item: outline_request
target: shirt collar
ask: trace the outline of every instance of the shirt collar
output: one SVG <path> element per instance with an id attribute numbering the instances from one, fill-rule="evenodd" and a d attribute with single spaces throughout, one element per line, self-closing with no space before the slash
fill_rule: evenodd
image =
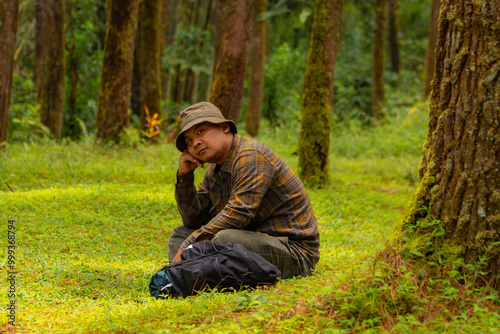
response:
<path id="1" fill-rule="evenodd" d="M 238 134 L 234 134 L 232 144 L 228 155 L 226 159 L 222 165 L 221 164 L 220 170 L 224 171 L 230 174 L 232 170 L 232 166 L 236 155 L 237 149 L 239 145 L 241 140 L 241 136 Z"/>

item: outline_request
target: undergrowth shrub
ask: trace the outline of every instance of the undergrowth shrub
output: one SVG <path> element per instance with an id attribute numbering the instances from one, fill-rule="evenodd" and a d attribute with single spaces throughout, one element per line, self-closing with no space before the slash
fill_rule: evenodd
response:
<path id="1" fill-rule="evenodd" d="M 315 305 L 304 311 L 317 316 L 325 313 L 334 320 L 337 326 L 350 332 L 359 332 L 371 329 L 385 330 L 393 332 L 444 332 L 450 328 L 460 328 L 465 332 L 482 332 L 492 324 L 498 324 L 500 307 L 499 292 L 492 286 L 487 274 L 481 271 L 486 259 L 482 258 L 475 263 L 466 264 L 461 258 L 445 261 L 435 249 L 430 255 L 416 254 L 412 257 L 408 257 L 404 241 L 400 239 L 390 243 L 379 253 L 370 270 L 362 272 L 320 299 Z"/>
<path id="2" fill-rule="evenodd" d="M 419 329 L 443 332 L 451 322 L 462 322 L 464 332 L 473 332 L 476 326 L 484 326 L 481 321 L 500 311 L 500 301 L 498 292 L 488 285 L 477 286 L 477 271 L 459 261 L 440 266 L 430 266 L 418 261 L 404 261 L 398 248 L 387 247 L 380 255 L 372 269 L 342 285 L 329 294 L 324 296 L 314 305 L 303 311 L 313 315 L 326 314 L 335 322 L 336 327 L 353 332 L 359 332 L 371 329 L 387 330 L 393 332 L 411 332 Z"/>

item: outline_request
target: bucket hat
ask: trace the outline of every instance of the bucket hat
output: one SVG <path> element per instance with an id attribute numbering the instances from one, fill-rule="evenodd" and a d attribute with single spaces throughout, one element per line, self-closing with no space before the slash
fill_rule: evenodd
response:
<path id="1" fill-rule="evenodd" d="M 187 149 L 187 146 L 184 139 L 184 133 L 194 126 L 204 122 L 209 122 L 215 124 L 228 123 L 232 133 L 237 133 L 237 129 L 236 124 L 232 121 L 224 118 L 220 110 L 216 106 L 209 102 L 200 102 L 187 108 L 181 112 L 181 130 L 176 139 L 176 146 L 179 151 L 182 152 Z"/>

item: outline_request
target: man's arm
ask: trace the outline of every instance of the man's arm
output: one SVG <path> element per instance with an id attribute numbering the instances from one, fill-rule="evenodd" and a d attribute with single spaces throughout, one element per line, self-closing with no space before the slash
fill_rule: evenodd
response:
<path id="1" fill-rule="evenodd" d="M 229 201 L 222 211 L 208 223 L 192 233 L 181 246 L 182 250 L 190 245 L 198 241 L 211 239 L 217 232 L 227 229 L 244 229 L 256 215 L 261 202 L 264 196 L 267 192 L 275 176 L 277 171 L 275 167 L 262 153 L 252 150 L 248 150 L 238 158 L 233 169 L 233 177 L 232 192 Z"/>
<path id="2" fill-rule="evenodd" d="M 203 167 L 203 163 L 192 156 L 186 151 L 184 151 L 179 158 L 179 169 L 177 175 L 177 180 L 175 190 L 175 195 L 178 209 L 182 217 L 184 226 L 189 228 L 196 229 L 207 223 L 210 219 L 209 213 L 211 206 L 211 202 L 209 196 L 208 183 L 205 178 L 200 185 L 198 191 L 194 185 L 194 170 L 199 167 Z"/>

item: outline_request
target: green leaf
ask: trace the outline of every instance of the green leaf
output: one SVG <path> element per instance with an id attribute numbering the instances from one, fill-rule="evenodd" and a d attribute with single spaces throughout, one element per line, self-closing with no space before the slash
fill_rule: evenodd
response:
<path id="1" fill-rule="evenodd" d="M 411 251 L 410 253 L 419 257 L 424 257 L 424 254 L 420 253 L 422 252 L 416 251 Z"/>
<path id="2" fill-rule="evenodd" d="M 304 8 L 299 16 L 301 22 L 304 23 L 306 22 L 308 17 L 311 15 L 312 11 L 309 7 L 305 7 L 307 8 Z"/>

